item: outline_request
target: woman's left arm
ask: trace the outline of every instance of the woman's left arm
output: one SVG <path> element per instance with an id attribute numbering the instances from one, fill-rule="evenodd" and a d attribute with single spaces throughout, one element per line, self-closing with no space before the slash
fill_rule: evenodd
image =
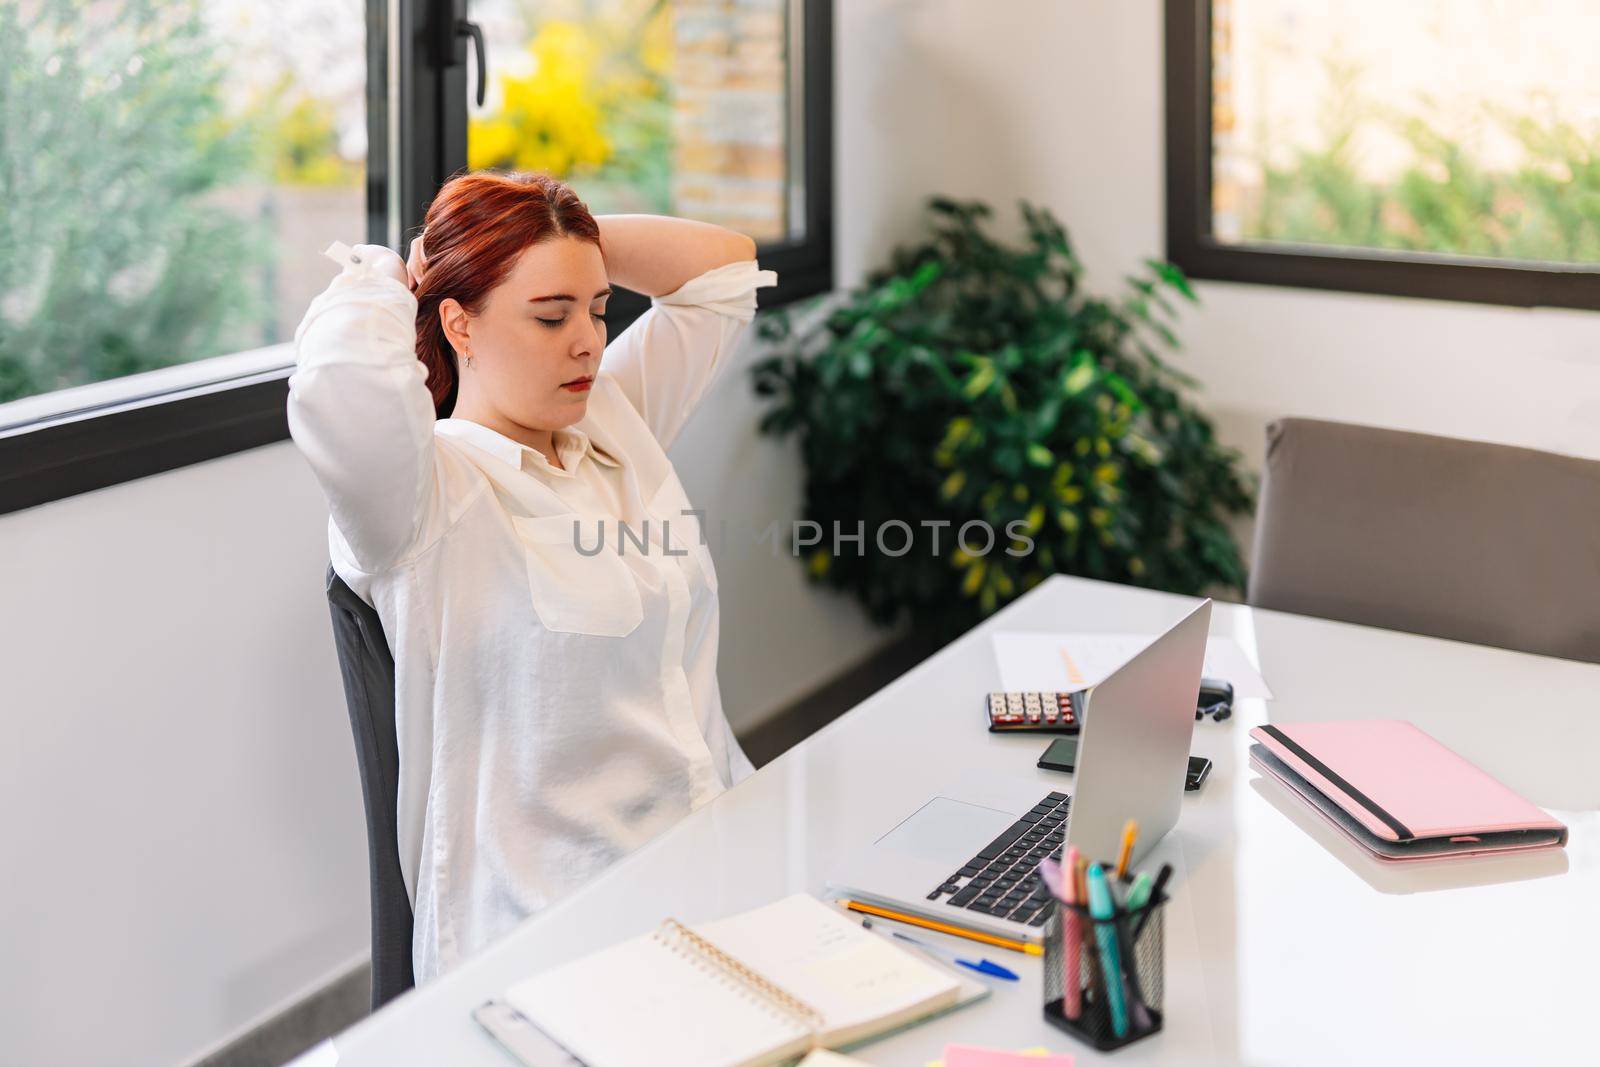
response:
<path id="1" fill-rule="evenodd" d="M 647 214 L 617 214 L 596 216 L 608 278 L 616 284 L 648 296 L 661 296 L 675 291 L 686 282 L 716 267 L 756 257 L 756 243 L 752 238 L 722 226 L 695 220 Z"/>
<path id="2" fill-rule="evenodd" d="M 723 372 L 757 309 L 756 289 L 777 284 L 777 273 L 757 267 L 755 242 L 745 235 L 709 223 L 651 215 L 609 215 L 598 217 L 608 277 L 615 284 L 650 296 L 652 305 L 605 348 L 600 372 L 608 373 L 663 447 L 669 447 L 708 391 Z"/>

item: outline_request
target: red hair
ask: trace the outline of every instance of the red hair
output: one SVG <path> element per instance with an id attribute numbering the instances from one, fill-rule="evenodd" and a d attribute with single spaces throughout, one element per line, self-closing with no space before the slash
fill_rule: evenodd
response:
<path id="1" fill-rule="evenodd" d="M 599 227 L 588 208 L 568 185 L 544 173 L 515 173 L 473 172 L 452 177 L 438 191 L 426 212 L 423 233 L 426 268 L 417 286 L 416 355 L 427 369 L 427 383 L 439 418 L 447 417 L 455 405 L 459 376 L 455 353 L 440 323 L 439 306 L 444 299 L 454 298 L 471 314 L 479 314 L 490 291 L 509 274 L 524 249 L 555 237 L 573 237 L 600 245 Z"/>

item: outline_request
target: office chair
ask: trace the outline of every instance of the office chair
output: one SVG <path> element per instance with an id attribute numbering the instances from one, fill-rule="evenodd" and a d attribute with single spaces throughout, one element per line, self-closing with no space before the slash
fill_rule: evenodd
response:
<path id="1" fill-rule="evenodd" d="M 1256 606 L 1583 661 L 1600 662 L 1600 462 L 1522 448 L 1310 419 L 1285 418 L 1268 426 L 1265 472 L 1257 518 L 1248 600 Z"/>
<path id="2" fill-rule="evenodd" d="M 359 769 L 368 836 L 371 910 L 372 1007 L 374 1011 L 414 986 L 412 955 L 413 914 L 398 858 L 397 813 L 398 760 L 395 715 L 395 666 L 378 614 L 338 577 L 330 564 L 326 577 L 326 590 Z"/>

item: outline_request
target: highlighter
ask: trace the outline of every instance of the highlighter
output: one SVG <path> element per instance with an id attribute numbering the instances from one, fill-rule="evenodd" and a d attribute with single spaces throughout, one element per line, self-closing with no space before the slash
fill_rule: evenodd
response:
<path id="1" fill-rule="evenodd" d="M 1098 953 L 1093 950 L 1091 939 L 1095 924 L 1080 912 L 1076 923 L 1081 944 L 1079 959 L 1080 968 L 1084 973 L 1080 980 L 1091 990 L 1104 988 Z M 1087 882 L 1087 861 L 1081 854 L 1076 857 L 1074 874 L 1075 900 L 1087 912 L 1089 901 Z"/>
<path id="2" fill-rule="evenodd" d="M 1129 890 L 1125 905 L 1127 911 L 1131 913 L 1143 908 L 1149 901 L 1154 882 L 1148 872 L 1140 871 L 1135 878 Z"/>
<path id="3" fill-rule="evenodd" d="M 1062 978 L 1063 986 L 1062 1014 L 1069 1020 L 1077 1020 L 1081 1013 L 1081 984 L 1080 957 L 1082 941 L 1078 914 L 1074 906 L 1080 904 L 1076 890 L 1079 850 L 1074 846 L 1067 849 L 1063 892 L 1058 892 L 1058 898 L 1068 906 L 1058 908 L 1062 926 L 1063 968 Z"/>
<path id="4" fill-rule="evenodd" d="M 1113 1031 L 1117 1038 L 1126 1036 L 1128 1029 L 1128 1018 L 1121 973 L 1121 964 L 1118 940 L 1113 924 L 1114 908 L 1110 888 L 1103 870 L 1097 862 L 1088 866 L 1087 880 L 1090 914 L 1095 921 L 1095 928 L 1104 974 L 1104 983 Z"/>
<path id="5" fill-rule="evenodd" d="M 1153 883 L 1147 872 L 1140 872 L 1133 882 L 1128 894 L 1123 918 L 1114 924 L 1121 958 L 1126 964 L 1127 1000 L 1132 1026 L 1140 1032 L 1150 1029 L 1153 1024 L 1139 980 L 1137 957 L 1133 947 L 1134 940 L 1130 932 L 1132 913 L 1148 904 Z"/>

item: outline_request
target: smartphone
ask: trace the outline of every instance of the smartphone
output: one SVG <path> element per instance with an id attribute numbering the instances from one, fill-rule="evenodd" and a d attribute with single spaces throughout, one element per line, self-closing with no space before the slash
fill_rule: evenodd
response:
<path id="1" fill-rule="evenodd" d="M 1074 737 L 1065 737 L 1053 740 L 1038 761 L 1037 766 L 1043 769 L 1070 773 L 1074 772 L 1078 740 Z M 1212 760 L 1192 755 L 1188 762 L 1185 786 L 1186 791 L 1198 790 L 1206 779 L 1212 767 Z"/>

